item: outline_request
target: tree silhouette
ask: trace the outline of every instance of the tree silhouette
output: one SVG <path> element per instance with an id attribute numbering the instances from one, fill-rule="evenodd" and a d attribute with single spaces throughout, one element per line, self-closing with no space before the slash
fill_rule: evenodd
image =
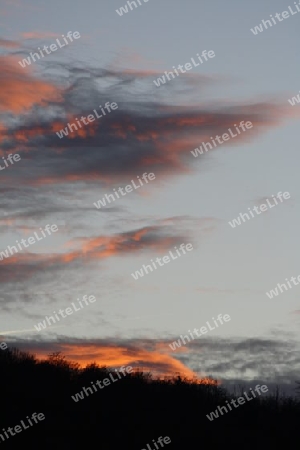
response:
<path id="1" fill-rule="evenodd" d="M 76 402 L 72 398 L 86 387 L 91 387 L 93 382 L 107 378 L 111 374 L 116 377 L 115 372 L 106 367 L 93 363 L 82 369 L 77 363 L 70 362 L 59 352 L 52 353 L 44 360 L 37 360 L 34 355 L 13 348 L 0 353 L 1 399 L 2 410 L 0 429 L 4 430 L 19 424 L 34 412 L 45 414 L 45 420 L 16 435 L 9 438 L 9 442 L 0 442 L 8 448 L 19 448 L 28 444 L 35 448 L 39 442 L 43 449 L 78 449 L 82 446 L 95 446 L 108 450 L 121 449 L 139 450 L 144 449 L 160 436 L 169 436 L 171 440 L 168 449 L 198 448 L 202 444 L 208 443 L 210 449 L 218 449 L 227 444 L 233 448 L 256 448 L 261 449 L 276 448 L 294 449 L 294 443 L 298 436 L 298 424 L 300 416 L 300 399 L 281 396 L 279 390 L 273 395 L 254 399 L 212 421 L 208 421 L 207 414 L 237 397 L 228 393 L 217 381 L 210 378 L 202 384 L 175 374 L 173 378 L 155 379 L 150 373 L 137 370 Z"/>

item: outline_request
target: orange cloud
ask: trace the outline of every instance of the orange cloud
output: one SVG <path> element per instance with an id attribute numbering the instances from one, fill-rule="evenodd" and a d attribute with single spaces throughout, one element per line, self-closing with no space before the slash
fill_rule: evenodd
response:
<path id="1" fill-rule="evenodd" d="M 61 351 L 64 356 L 69 360 L 77 362 L 82 368 L 94 362 L 101 366 L 105 366 L 109 368 L 116 368 L 130 365 L 136 369 L 138 368 L 146 372 L 151 371 L 154 377 L 170 377 L 178 375 L 189 378 L 194 378 L 199 382 L 212 384 L 212 380 L 205 377 L 201 378 L 198 374 L 170 355 L 155 350 L 146 349 L 142 341 L 136 343 L 134 346 L 130 345 L 98 343 L 94 344 L 75 344 L 63 343 L 55 344 L 55 351 Z M 36 354 L 38 358 L 42 359 L 46 358 L 49 352 L 35 347 L 29 350 Z"/>
<path id="2" fill-rule="evenodd" d="M 41 81 L 31 75 L 29 68 L 21 68 L 16 57 L 8 56 L 0 56 L 0 63 L 1 67 L 0 78 L 1 85 L 0 96 L 0 111 L 11 111 L 15 113 L 20 113 L 31 108 L 35 104 L 44 105 L 51 101 L 57 101 L 61 100 L 61 92 L 59 88 L 47 82 Z"/>
<path id="3" fill-rule="evenodd" d="M 155 249 L 156 252 L 162 253 L 178 243 L 183 237 L 177 236 L 166 236 L 162 234 L 163 228 L 154 226 L 112 236 L 100 236 L 93 238 L 84 238 L 71 241 L 66 244 L 68 248 L 73 247 L 80 242 L 80 248 L 66 253 L 58 254 L 26 253 L 16 253 L 0 261 L 2 268 L 1 281 L 11 281 L 15 276 L 18 280 L 21 276 L 28 278 L 49 267 L 55 267 L 60 268 L 65 265 L 77 261 L 83 261 L 88 262 L 100 260 L 115 256 L 120 256 L 145 249 Z M 15 265 L 19 266 L 17 271 Z"/>

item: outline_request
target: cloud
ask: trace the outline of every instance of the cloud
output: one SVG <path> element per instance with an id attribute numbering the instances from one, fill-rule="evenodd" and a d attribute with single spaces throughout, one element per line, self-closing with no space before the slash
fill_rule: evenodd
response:
<path id="1" fill-rule="evenodd" d="M 288 337 L 286 340 L 269 338 L 230 338 L 226 339 L 218 338 L 210 338 L 195 340 L 187 344 L 189 352 L 185 356 L 181 353 L 177 356 L 180 360 L 195 370 L 195 366 L 198 366 L 199 372 L 208 376 L 210 374 L 224 382 L 239 380 L 243 380 L 249 382 L 254 379 L 258 379 L 275 383 L 293 383 L 298 379 L 300 366 L 299 345 L 292 337 Z"/>
<path id="2" fill-rule="evenodd" d="M 19 42 L 10 40 L 2 39 L 0 39 L 0 47 L 8 48 L 9 49 L 18 48 L 22 45 Z"/>
<path id="3" fill-rule="evenodd" d="M 2 140 L 5 153 L 21 146 L 26 164 L 19 165 L 18 178 L 24 185 L 39 187 L 50 185 L 83 183 L 97 185 L 105 185 L 126 182 L 137 175 L 146 171 L 167 177 L 191 173 L 202 163 L 202 157 L 195 161 L 190 152 L 202 142 L 214 135 L 220 135 L 241 120 L 251 121 L 254 128 L 219 147 L 240 145 L 256 138 L 261 133 L 279 125 L 290 116 L 286 108 L 274 103 L 246 102 L 239 104 L 233 102 L 212 107 L 207 106 L 189 107 L 183 105 L 175 106 L 165 104 L 151 86 L 150 74 L 145 72 L 108 70 L 93 67 L 85 68 L 68 64 L 48 63 L 50 69 L 56 69 L 56 83 L 37 78 L 19 68 L 8 59 L 4 58 L 4 71 L 1 76 L 5 87 L 1 92 L 3 108 L 20 114 L 16 123 L 5 124 Z M 118 109 L 78 129 L 61 139 L 55 134 L 69 123 L 75 123 L 76 118 L 92 114 L 94 109 L 99 110 L 108 100 L 118 103 Z M 137 88 L 137 83 L 141 84 L 143 93 L 137 101 L 132 94 Z M 7 185 L 13 182 L 14 171 L 9 171 L 3 178 Z M 57 88 L 65 83 L 64 89 Z M 46 104 L 48 109 L 40 106 Z"/>
<path id="4" fill-rule="evenodd" d="M 206 379 L 210 376 L 227 386 L 242 384 L 251 386 L 259 380 L 261 384 L 273 385 L 278 384 L 288 387 L 295 386 L 295 382 L 299 377 L 300 360 L 299 353 L 299 344 L 292 339 L 285 340 L 262 338 L 238 338 L 232 339 L 210 338 L 195 340 L 187 344 L 182 351 L 173 353 L 168 346 L 172 339 L 123 339 L 119 338 L 107 339 L 76 339 L 58 335 L 55 340 L 47 341 L 38 337 L 34 340 L 26 339 L 7 338 L 6 341 L 10 347 L 15 346 L 21 349 L 35 353 L 40 358 L 46 357 L 50 352 L 59 351 L 70 360 L 78 362 L 83 366 L 93 362 L 110 367 L 118 367 L 122 365 L 131 365 L 160 376 L 173 376 L 179 373 L 184 376 L 191 377 L 196 376 L 200 379 Z"/>
<path id="5" fill-rule="evenodd" d="M 33 72 L 33 66 L 22 70 L 15 57 L 0 57 L 0 62 L 4 64 L 0 76 L 2 88 L 0 94 L 1 109 L 0 116 L 0 137 L 3 156 L 14 151 L 20 152 L 22 159 L 18 164 L 1 173 L 3 199 L 1 207 L 8 215 L 0 220 L 1 230 L 10 228 L 29 231 L 33 229 L 35 221 L 42 220 L 51 215 L 64 214 L 70 227 L 88 212 L 81 206 L 88 203 L 82 194 L 91 188 L 101 189 L 126 183 L 144 172 L 155 172 L 156 178 L 155 185 L 166 179 L 197 171 L 202 162 L 202 157 L 196 160 L 189 152 L 203 140 L 217 134 L 221 134 L 241 120 L 251 120 L 254 125 L 253 129 L 236 139 L 235 143 L 240 145 L 279 125 L 291 114 L 277 103 L 245 101 L 238 104 L 234 101 L 212 106 L 200 104 L 192 107 L 182 104 L 174 106 L 162 100 L 152 82 L 152 74 L 145 71 L 124 71 L 72 65 L 66 61 L 60 64 L 44 61 L 47 76 Z M 37 282 L 37 278 L 67 276 L 67 270 L 88 273 L 82 267 L 104 262 L 107 258 L 132 255 L 144 250 L 159 252 L 185 241 L 192 228 L 198 229 L 198 224 L 186 217 L 164 219 L 161 223 L 132 226 L 124 233 L 120 227 L 115 234 L 91 230 L 94 220 L 90 224 L 84 223 L 80 235 L 76 229 L 75 237 L 69 238 L 68 247 L 56 253 L 20 253 L 1 262 L 0 282 L 8 288 L 18 281 L 18 287 L 29 280 Z M 77 117 L 86 116 L 107 101 L 118 102 L 119 108 L 71 135 L 60 140 L 55 133 Z M 206 218 L 201 231 L 209 234 L 218 223 L 212 218 Z M 48 203 L 49 198 L 56 198 L 64 197 L 65 203 Z M 206 83 L 199 77 L 197 87 L 204 88 Z M 72 207 L 78 214 L 76 221 L 72 219 Z M 165 88 L 172 94 L 173 90 L 171 86 Z M 71 203 L 75 196 L 79 204 Z M 184 84 L 190 82 L 183 79 L 179 81 Z M 133 96 L 138 91 L 141 95 Z"/>
<path id="6" fill-rule="evenodd" d="M 0 56 L 0 63 L 1 67 L 0 78 L 1 87 L 0 94 L 0 112 L 6 112 L 21 113 L 32 108 L 35 105 L 45 105 L 51 101 L 58 101 L 60 98 L 60 89 L 49 82 L 40 80 L 32 75 L 31 76 L 30 70 L 21 68 L 16 57 L 8 56 Z"/>
<path id="7" fill-rule="evenodd" d="M 173 231 L 169 227 L 165 227 L 160 225 L 155 225 L 113 235 L 103 235 L 87 238 L 77 238 L 70 241 L 66 244 L 66 248 L 72 248 L 72 250 L 64 253 L 56 254 L 28 253 L 16 253 L 0 261 L 1 270 L 0 275 L 0 281 L 10 283 L 17 280 L 27 279 L 39 273 L 43 273 L 46 269 L 51 270 L 58 270 L 66 267 L 73 267 L 76 262 L 85 263 L 85 264 L 115 256 L 121 256 L 131 254 L 143 250 L 154 250 L 159 253 L 161 253 L 186 239 L 183 235 Z"/>
<path id="8" fill-rule="evenodd" d="M 112 368 L 116 368 L 125 365 L 130 365 L 135 368 L 142 368 L 145 372 L 150 371 L 156 376 L 170 376 L 178 374 L 191 378 L 200 379 L 194 372 L 172 356 L 158 352 L 151 341 L 138 340 L 134 341 L 123 341 L 113 340 L 109 341 L 102 339 L 87 341 L 59 338 L 58 342 L 33 342 L 17 341 L 13 344 L 22 349 L 35 353 L 39 358 L 43 359 L 51 352 L 60 351 L 70 360 L 77 362 L 84 367 L 92 362 Z M 6 340 L 7 344 L 10 341 Z M 12 343 L 7 345 L 12 346 Z"/>
<path id="9" fill-rule="evenodd" d="M 25 39 L 38 39 L 36 40 L 42 39 L 55 38 L 62 37 L 62 35 L 60 34 L 55 33 L 51 32 L 47 32 L 41 31 L 43 32 L 25 32 L 21 33 L 21 36 Z"/>

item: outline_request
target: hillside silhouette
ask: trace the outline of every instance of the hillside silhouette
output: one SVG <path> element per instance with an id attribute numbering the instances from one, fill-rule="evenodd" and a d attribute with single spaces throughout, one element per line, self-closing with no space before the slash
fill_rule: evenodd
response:
<path id="1" fill-rule="evenodd" d="M 210 422 L 206 416 L 228 400 L 236 398 L 216 383 L 202 384 L 175 375 L 172 379 L 158 380 L 152 378 L 151 374 L 137 371 L 123 377 L 100 391 L 95 392 L 76 402 L 71 398 L 85 387 L 91 386 L 92 381 L 102 380 L 112 374 L 116 378 L 116 372 L 100 366 L 95 363 L 81 369 L 78 364 L 67 361 L 65 357 L 59 353 L 52 353 L 45 361 L 37 360 L 34 355 L 13 348 L 0 352 L 1 400 L 1 417 L 0 430 L 13 427 L 35 412 L 44 414 L 46 419 L 4 441 L 0 440 L 1 448 L 10 448 L 19 449 L 28 444 L 34 449 L 65 449 L 95 448 L 109 450 L 137 450 L 148 449 L 147 444 L 151 445 L 151 450 L 156 450 L 152 441 L 169 435 L 171 443 L 163 446 L 169 449 L 200 449 L 206 447 L 210 449 L 230 448 L 237 449 L 293 449 L 297 445 L 300 414 L 300 399 L 273 395 L 257 398 Z"/>

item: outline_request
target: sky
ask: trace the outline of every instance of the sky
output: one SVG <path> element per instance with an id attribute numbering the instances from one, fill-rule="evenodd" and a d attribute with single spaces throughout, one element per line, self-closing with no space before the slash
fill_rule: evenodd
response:
<path id="1" fill-rule="evenodd" d="M 1 156 L 7 161 L 8 154 L 19 154 L 21 159 L 0 170 L 0 252 L 54 223 L 59 230 L 0 262 L 1 303 L 0 334 L 7 345 L 34 352 L 40 358 L 56 350 L 84 365 L 94 361 L 115 367 L 125 364 L 145 368 L 160 376 L 178 374 L 201 379 L 210 375 L 225 383 L 262 381 L 281 385 L 287 389 L 294 385 L 299 369 L 299 287 L 295 286 L 271 298 L 265 294 L 287 279 L 300 275 L 297 250 L 299 211 L 298 153 L 300 105 L 287 102 L 300 90 L 298 47 L 300 14 L 296 14 L 256 34 L 250 31 L 264 20 L 295 6 L 287 0 L 276 0 L 260 2 L 173 0 L 149 0 L 121 15 L 116 12 L 127 4 L 123 0 L 75 2 L 3 0 L 0 7 L 0 142 Z M 242 121 L 251 121 L 252 128 L 195 158 L 190 152 L 211 138 L 224 133 Z M 193 250 L 135 281 L 132 274 L 153 259 L 167 255 L 177 246 L 192 243 Z M 196 327 L 200 328 L 220 314 L 228 314 L 232 320 L 173 351 L 169 344 Z M 174 67 L 188 63 L 204 51 L 214 51 L 215 57 L 158 87 L 152 82 Z M 85 295 L 97 297 L 94 302 L 38 332 L 34 326 L 59 309 L 65 309 Z M 228 222 L 279 193 L 288 192 L 291 197 L 234 228 Z M 99 208 L 94 205 L 98 200 L 145 174 L 154 173 L 156 179 Z M 107 103 L 117 103 L 118 108 L 62 138 L 56 134 L 78 118 L 100 110 Z M 45 45 L 50 46 L 69 32 L 79 32 L 79 38 L 23 67 L 19 62 Z"/>

